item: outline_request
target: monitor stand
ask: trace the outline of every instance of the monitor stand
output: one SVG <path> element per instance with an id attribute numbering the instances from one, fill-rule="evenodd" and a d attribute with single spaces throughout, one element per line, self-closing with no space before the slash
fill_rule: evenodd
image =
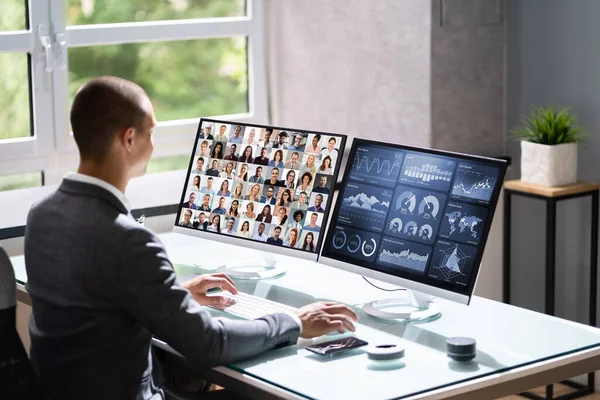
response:
<path id="1" fill-rule="evenodd" d="M 378 318 L 386 319 L 403 320 L 410 322 L 424 322 L 434 320 L 441 316 L 441 310 L 439 306 L 433 302 L 433 296 L 406 289 L 404 292 L 407 296 L 404 298 L 399 297 L 372 301 L 363 305 L 363 311 L 369 315 Z"/>
<path id="2" fill-rule="evenodd" d="M 210 267 L 199 265 L 194 265 L 199 269 L 204 270 L 205 273 L 224 273 L 233 279 L 249 280 L 273 279 L 284 275 L 286 270 L 283 264 L 276 261 L 274 257 L 269 253 L 261 252 L 254 255 L 232 260 L 216 267 Z"/>

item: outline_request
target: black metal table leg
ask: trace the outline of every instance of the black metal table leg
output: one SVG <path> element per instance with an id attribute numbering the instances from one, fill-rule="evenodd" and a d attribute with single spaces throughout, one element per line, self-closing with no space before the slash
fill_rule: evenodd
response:
<path id="1" fill-rule="evenodd" d="M 596 326 L 597 304 L 597 290 L 598 270 L 597 272 L 598 264 L 598 241 L 599 195 L 599 191 L 595 191 L 591 193 L 592 198 L 591 213 L 592 217 L 591 236 L 591 249 L 590 272 L 590 313 L 589 322 L 591 326 Z"/>
<path id="2" fill-rule="evenodd" d="M 555 272 L 556 222 L 556 200 L 552 198 L 547 200 L 546 211 L 546 221 L 547 225 L 546 236 L 546 270 L 545 307 L 545 314 L 554 315 L 555 311 Z"/>
<path id="3" fill-rule="evenodd" d="M 504 303 L 510 304 L 510 285 L 511 277 L 510 268 L 511 246 L 511 192 L 505 189 L 504 196 L 504 205 L 503 234 L 504 238 L 503 249 L 503 299 Z"/>

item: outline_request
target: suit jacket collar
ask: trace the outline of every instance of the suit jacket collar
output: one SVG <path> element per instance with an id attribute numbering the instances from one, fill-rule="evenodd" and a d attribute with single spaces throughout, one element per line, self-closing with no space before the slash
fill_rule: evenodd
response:
<path id="1" fill-rule="evenodd" d="M 101 199 L 106 201 L 113 206 L 120 212 L 124 214 L 129 214 L 129 212 L 125 205 L 113 194 L 109 191 L 99 186 L 93 184 L 72 180 L 67 178 L 63 180 L 58 189 L 62 191 Z"/>

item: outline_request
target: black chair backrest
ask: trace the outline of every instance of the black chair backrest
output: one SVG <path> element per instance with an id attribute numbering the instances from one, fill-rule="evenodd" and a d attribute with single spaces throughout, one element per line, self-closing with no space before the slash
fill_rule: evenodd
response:
<path id="1" fill-rule="evenodd" d="M 36 400 L 44 399 L 34 372 L 16 329 L 16 285 L 12 264 L 4 249 L 0 246 L 0 399 Z"/>

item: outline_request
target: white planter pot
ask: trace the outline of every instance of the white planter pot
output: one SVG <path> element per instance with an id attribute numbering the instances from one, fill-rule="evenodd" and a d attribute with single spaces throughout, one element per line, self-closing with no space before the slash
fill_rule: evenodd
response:
<path id="1" fill-rule="evenodd" d="M 571 143 L 556 145 L 546 145 L 534 143 L 526 141 L 521 141 L 521 181 L 528 183 L 549 186 L 564 186 L 577 182 L 577 143 Z"/>

